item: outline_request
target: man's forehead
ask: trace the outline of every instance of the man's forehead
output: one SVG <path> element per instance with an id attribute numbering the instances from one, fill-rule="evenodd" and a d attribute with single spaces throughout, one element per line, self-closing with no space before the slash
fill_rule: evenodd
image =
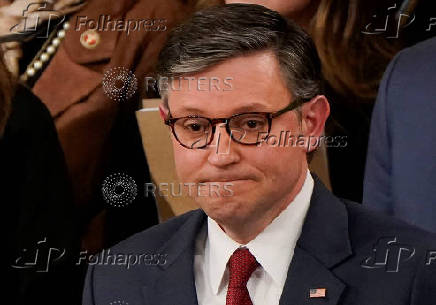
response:
<path id="1" fill-rule="evenodd" d="M 241 56 L 227 60 L 200 73 L 172 78 L 169 81 L 168 96 L 169 106 L 171 110 L 190 111 L 205 111 L 219 108 L 219 106 L 229 108 L 239 112 L 245 111 L 267 111 L 270 109 L 275 109 L 275 99 L 281 99 L 290 100 L 291 95 L 280 73 L 278 62 L 274 55 L 270 52 L 265 51 L 252 54 L 248 56 Z"/>
<path id="2" fill-rule="evenodd" d="M 200 72 L 182 76 L 182 81 L 187 82 L 191 81 L 195 78 L 198 79 L 202 77 L 212 79 L 220 79 L 231 78 L 236 79 L 241 82 L 244 81 L 258 81 L 260 80 L 265 81 L 266 78 L 270 78 L 274 76 L 278 76 L 279 68 L 278 60 L 272 51 L 266 50 L 264 51 L 260 51 L 227 59 Z M 170 79 L 179 82 L 180 77 L 175 77 Z"/>

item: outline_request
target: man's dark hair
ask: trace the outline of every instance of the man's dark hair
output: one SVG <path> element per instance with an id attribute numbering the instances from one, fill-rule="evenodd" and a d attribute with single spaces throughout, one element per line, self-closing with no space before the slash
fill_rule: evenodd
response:
<path id="1" fill-rule="evenodd" d="M 168 39 L 159 56 L 157 71 L 159 77 L 172 78 L 195 74 L 203 71 L 228 59 L 249 54 L 260 51 L 272 51 L 278 59 L 280 69 L 288 88 L 297 101 L 310 99 L 321 93 L 322 89 L 321 80 L 321 65 L 314 45 L 310 37 L 292 21 L 287 20 L 278 13 L 259 5 L 245 4 L 230 4 L 208 8 L 198 12 L 185 22 L 174 29 L 169 35 Z M 166 105 L 168 99 L 164 89 L 161 93 Z"/>

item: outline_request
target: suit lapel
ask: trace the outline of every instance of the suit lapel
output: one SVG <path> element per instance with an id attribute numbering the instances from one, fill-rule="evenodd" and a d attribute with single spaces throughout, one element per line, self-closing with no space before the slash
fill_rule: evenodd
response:
<path id="1" fill-rule="evenodd" d="M 289 268 L 287 278 L 280 301 L 280 305 L 297 305 L 311 304 L 336 305 L 340 297 L 345 286 L 342 282 L 333 275 L 330 270 L 317 261 L 313 256 L 297 246 L 295 250 L 293 259 Z M 310 289 L 326 289 L 326 297 L 320 298 L 310 298 Z"/>
<path id="2" fill-rule="evenodd" d="M 142 291 L 145 299 L 145 304 L 173 305 L 176 303 L 179 305 L 197 305 L 197 299 L 193 266 L 195 250 L 195 243 L 197 235 L 205 223 L 206 216 L 202 210 L 195 210 L 190 218 L 164 246 L 160 249 L 158 253 L 167 254 L 167 263 L 155 269 L 153 275 L 146 275 L 149 283 L 143 287 Z"/>
<path id="3" fill-rule="evenodd" d="M 338 303 L 345 286 L 331 271 L 334 267 L 349 257 L 352 253 L 348 232 L 348 218 L 345 205 L 329 192 L 315 175 L 315 184 L 310 205 L 301 234 L 296 246 L 294 255 L 289 268 L 287 278 L 280 301 L 280 305 L 293 304 L 317 304 L 334 305 Z M 310 297 L 310 289 L 325 289 L 326 293 L 325 297 Z"/>
<path id="4" fill-rule="evenodd" d="M 161 305 L 172 305 L 176 304 L 181 305 L 197 305 L 197 299 L 193 268 L 193 254 L 187 251 L 179 256 L 178 260 L 174 263 L 172 267 L 167 270 L 161 272 L 150 285 L 144 286 L 142 291 L 145 299 L 145 304 L 150 305 L 158 304 Z"/>

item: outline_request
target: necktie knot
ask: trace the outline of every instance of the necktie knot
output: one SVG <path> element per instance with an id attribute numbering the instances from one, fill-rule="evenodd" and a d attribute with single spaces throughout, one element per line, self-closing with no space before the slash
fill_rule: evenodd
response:
<path id="1" fill-rule="evenodd" d="M 248 249 L 244 248 L 239 248 L 233 253 L 229 260 L 228 267 L 229 265 L 229 288 L 245 288 L 249 279 L 251 275 L 254 271 L 259 265 L 255 258 Z"/>

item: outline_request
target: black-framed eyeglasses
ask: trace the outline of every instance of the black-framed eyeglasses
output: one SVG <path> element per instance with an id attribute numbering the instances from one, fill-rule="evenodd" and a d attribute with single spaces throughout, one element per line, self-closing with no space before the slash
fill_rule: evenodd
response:
<path id="1" fill-rule="evenodd" d="M 294 110 L 309 100 L 300 100 L 292 103 L 277 112 L 250 112 L 235 114 L 228 118 L 215 118 L 213 119 L 195 115 L 183 117 L 175 118 L 170 117 L 165 120 L 165 124 L 171 127 L 172 132 L 176 140 L 184 147 L 191 149 L 203 149 L 212 143 L 214 136 L 217 124 L 221 123 L 225 123 L 225 128 L 231 139 L 236 142 L 245 145 L 257 145 L 265 140 L 269 136 L 272 125 L 272 119 L 277 117 L 286 112 Z"/>

